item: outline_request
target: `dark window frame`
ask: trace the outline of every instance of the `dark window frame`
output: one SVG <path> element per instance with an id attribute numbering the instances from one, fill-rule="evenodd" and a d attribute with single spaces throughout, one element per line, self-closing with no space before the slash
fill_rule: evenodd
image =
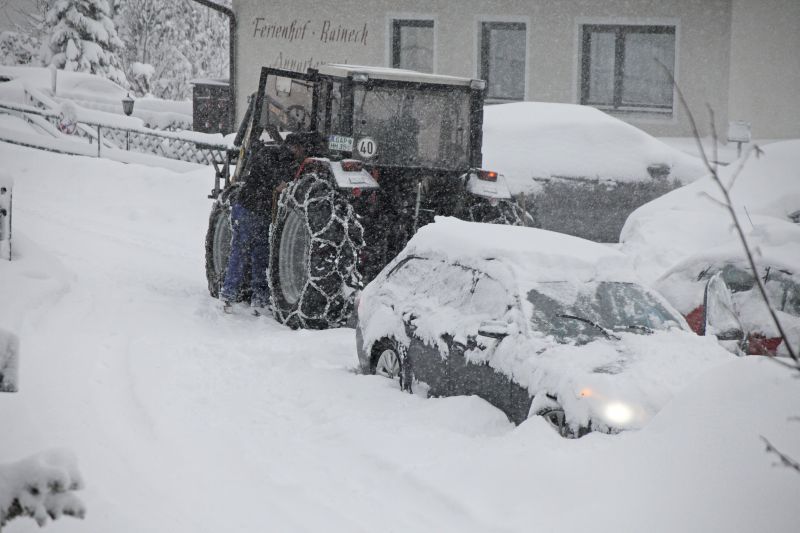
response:
<path id="1" fill-rule="evenodd" d="M 527 39 L 527 23 L 518 21 L 480 21 L 479 66 L 478 78 L 487 81 L 486 98 L 494 101 L 513 102 L 525 100 L 525 96 L 527 80 L 527 64 L 528 60 Z M 490 38 L 489 33 L 495 29 L 504 29 L 509 30 L 524 31 L 526 36 L 525 57 L 525 71 L 523 77 L 523 86 L 521 98 L 513 98 L 499 97 L 491 95 L 491 89 L 488 78 L 490 45 L 489 47 Z"/>
<path id="2" fill-rule="evenodd" d="M 402 46 L 401 39 L 401 30 L 403 27 L 424 28 L 429 28 L 435 32 L 435 20 L 433 19 L 406 19 L 401 18 L 397 19 L 392 19 L 391 46 L 391 64 L 392 68 L 400 68 Z M 434 48 L 432 51 L 432 60 L 431 71 L 435 73 L 435 33 L 434 34 Z"/>
<path id="3" fill-rule="evenodd" d="M 641 113 L 674 114 L 675 101 L 674 96 L 670 105 L 637 104 L 623 102 L 622 97 L 624 78 L 625 48 L 625 36 L 633 33 L 650 34 L 659 34 L 674 35 L 675 56 L 677 56 L 677 29 L 675 25 L 629 25 L 607 24 L 582 24 L 581 45 L 580 78 L 581 104 L 594 106 L 600 108 L 622 113 L 626 112 Z M 611 33 L 615 35 L 615 40 L 613 97 L 611 105 L 604 102 L 592 102 L 589 97 L 590 92 L 591 46 L 591 37 L 592 33 Z M 673 77 L 675 64 L 672 68 Z"/>

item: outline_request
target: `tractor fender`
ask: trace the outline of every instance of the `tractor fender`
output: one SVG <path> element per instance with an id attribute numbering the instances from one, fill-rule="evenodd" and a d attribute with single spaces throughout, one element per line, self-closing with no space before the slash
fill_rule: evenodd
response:
<path id="1" fill-rule="evenodd" d="M 329 175 L 337 188 L 350 190 L 355 189 L 367 190 L 379 188 L 379 184 L 368 171 L 363 168 L 363 163 L 357 160 L 332 161 L 326 158 L 307 158 L 298 170 L 296 177 L 300 176 L 307 172 L 316 172 Z"/>
<path id="2" fill-rule="evenodd" d="M 489 181 L 480 179 L 477 172 L 469 172 L 463 176 L 466 182 L 466 188 L 469 193 L 480 197 L 492 199 L 511 199 L 511 194 L 506 181 L 505 176 L 501 174 L 497 176 L 496 181 Z"/>

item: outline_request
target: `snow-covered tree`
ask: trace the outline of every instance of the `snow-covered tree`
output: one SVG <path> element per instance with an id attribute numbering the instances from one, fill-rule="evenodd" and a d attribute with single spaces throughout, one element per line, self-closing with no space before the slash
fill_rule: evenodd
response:
<path id="1" fill-rule="evenodd" d="M 0 33 L 0 64 L 7 65 L 22 65 L 29 64 L 38 60 L 40 44 L 38 40 L 28 34 L 15 31 L 4 31 Z"/>
<path id="2" fill-rule="evenodd" d="M 207 77 L 226 77 L 228 66 L 228 22 L 225 16 L 189 0 L 126 0 L 115 2 L 115 18 L 120 36 L 126 45 L 123 61 L 128 78 L 141 77 L 142 68 L 134 64 L 152 65 L 152 74 L 150 78 L 150 90 L 158 97 L 173 99 L 183 99 L 191 97 L 191 81 L 196 78 Z"/>
<path id="3" fill-rule="evenodd" d="M 85 72 L 103 76 L 126 87 L 127 83 L 117 52 L 124 46 L 118 35 L 113 21 L 110 17 L 110 9 L 107 0 L 55 0 L 47 15 L 46 21 L 49 27 L 49 57 L 44 58 L 46 62 L 68 71 Z"/>
<path id="4" fill-rule="evenodd" d="M 10 520 L 20 517 L 29 517 L 35 519 L 40 526 L 44 525 L 49 517 L 54 520 L 64 515 L 83 518 L 85 514 L 85 507 L 74 491 L 82 489 L 83 483 L 74 455 L 65 451 L 51 451 L 35 455 L 19 462 L 0 465 L 0 528 Z"/>

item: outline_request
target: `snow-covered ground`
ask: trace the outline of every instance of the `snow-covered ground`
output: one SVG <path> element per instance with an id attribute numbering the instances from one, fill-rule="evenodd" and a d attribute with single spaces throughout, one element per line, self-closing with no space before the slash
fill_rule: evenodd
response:
<path id="1" fill-rule="evenodd" d="M 696 378 L 642 430 L 613 436 L 593 434 L 575 441 L 562 440 L 539 418 L 515 427 L 496 409 L 476 398 L 429 399 L 404 393 L 386 378 L 358 375 L 353 330 L 291 331 L 268 318 L 241 313 L 226 316 L 207 294 L 203 269 L 203 247 L 213 170 L 206 168 L 184 173 L 89 158 L 53 154 L 0 143 L 3 171 L 14 177 L 14 261 L 0 263 L 0 327 L 20 337 L 19 393 L 0 395 L 0 463 L 10 463 L 51 447 L 67 447 L 76 453 L 86 486 L 79 494 L 88 509 L 84 522 L 65 518 L 48 526 L 48 531 L 113 532 L 324 531 L 328 532 L 731 531 L 794 532 L 800 519 L 796 498 L 800 474 L 779 465 L 765 450 L 763 435 L 784 452 L 800 459 L 800 408 L 800 382 L 765 358 L 741 358 Z M 4 528 L 4 533 L 38 530 L 32 520 L 18 519 Z"/>

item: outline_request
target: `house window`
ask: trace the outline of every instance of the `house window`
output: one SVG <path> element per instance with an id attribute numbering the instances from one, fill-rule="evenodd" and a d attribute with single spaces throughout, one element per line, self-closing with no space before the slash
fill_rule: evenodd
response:
<path id="1" fill-rule="evenodd" d="M 661 65 L 665 66 L 670 74 L 674 73 L 675 53 L 675 26 L 591 25 L 583 26 L 581 73 L 581 103 L 617 111 L 645 111 L 671 113 L 673 109 L 673 86 L 669 76 Z"/>
<path id="2" fill-rule="evenodd" d="M 434 20 L 394 20 L 392 28 L 392 67 L 401 68 L 429 73 L 433 73 L 434 47 Z"/>
<path id="3" fill-rule="evenodd" d="M 487 82 L 487 89 L 486 98 L 496 100 L 523 100 L 525 96 L 526 54 L 526 23 L 483 22 L 481 26 L 480 39 L 480 68 L 479 77 Z"/>

